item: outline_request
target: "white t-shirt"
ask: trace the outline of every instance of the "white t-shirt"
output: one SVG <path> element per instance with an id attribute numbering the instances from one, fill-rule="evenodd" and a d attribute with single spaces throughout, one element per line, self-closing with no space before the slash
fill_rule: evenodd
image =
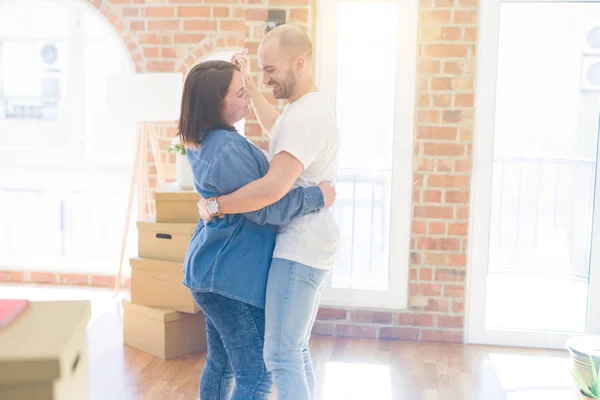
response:
<path id="1" fill-rule="evenodd" d="M 325 97 L 320 92 L 311 92 L 287 106 L 275 125 L 270 146 L 270 156 L 273 157 L 283 151 L 290 153 L 302 163 L 304 168 L 294 186 L 308 187 L 317 185 L 324 181 L 334 182 L 337 174 L 340 140 L 340 136 L 335 115 Z M 286 259 L 320 269 L 329 269 L 334 267 L 339 257 L 340 233 L 331 209 L 323 208 L 322 210 L 297 218 L 279 228 L 273 257 Z"/>

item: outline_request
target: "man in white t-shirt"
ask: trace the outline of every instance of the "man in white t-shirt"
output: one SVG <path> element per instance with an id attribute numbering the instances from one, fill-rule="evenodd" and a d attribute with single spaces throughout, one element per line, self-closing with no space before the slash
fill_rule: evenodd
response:
<path id="1" fill-rule="evenodd" d="M 299 28 L 283 24 L 266 34 L 258 49 L 259 66 L 263 72 L 263 83 L 272 88 L 275 99 L 287 99 L 288 103 L 281 116 L 262 94 L 251 77 L 246 51 L 235 56 L 232 61 L 240 67 L 258 120 L 264 130 L 271 138 L 269 154 L 271 158 L 270 169 L 264 177 L 249 184 L 230 194 L 209 200 L 201 200 L 199 207 L 203 219 L 208 220 L 217 215 L 251 212 L 275 203 L 294 187 L 318 185 L 322 182 L 333 182 L 336 178 L 340 138 L 336 118 L 324 95 L 317 91 L 313 74 L 312 44 L 310 38 Z M 308 346 L 311 330 L 316 317 L 321 292 L 331 270 L 338 260 L 340 237 L 338 228 L 330 207 L 295 219 L 279 228 L 267 285 L 265 316 L 266 320 L 264 352 L 266 365 L 273 375 L 279 399 L 311 400 L 315 398 L 315 380 Z"/>

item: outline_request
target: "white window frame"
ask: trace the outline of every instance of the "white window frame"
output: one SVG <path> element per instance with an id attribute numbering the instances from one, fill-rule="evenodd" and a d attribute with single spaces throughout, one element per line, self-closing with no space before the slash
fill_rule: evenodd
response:
<path id="1" fill-rule="evenodd" d="M 414 124 L 416 87 L 418 0 L 365 0 L 376 2 L 394 2 L 398 4 L 397 47 L 389 51 L 397 50 L 397 62 L 395 96 L 395 109 L 391 209 L 389 271 L 388 290 L 372 290 L 348 288 L 335 288 L 331 286 L 331 277 L 322 294 L 320 305 L 338 307 L 356 307 L 380 309 L 403 309 L 407 307 L 408 301 L 409 262 L 410 250 L 413 159 Z M 316 58 L 317 62 L 316 74 L 319 88 L 329 99 L 333 107 L 336 103 L 337 64 L 338 4 L 343 1 L 356 1 L 354 0 L 319 0 L 317 12 Z M 360 62 L 360 49 L 356 49 L 357 62 Z M 342 142 L 345 135 L 341 132 Z"/>
<path id="2" fill-rule="evenodd" d="M 91 132 L 86 127 L 86 91 L 83 37 L 84 17 L 88 12 L 100 16 L 100 12 L 87 2 L 76 0 L 49 0 L 69 10 L 69 37 L 65 42 L 69 48 L 69 52 L 63 79 L 67 79 L 67 91 L 64 99 L 66 112 L 61 122 L 69 129 L 70 140 L 69 145 L 59 149 L 30 149 L 24 144 L 18 148 L 0 148 L 0 189 L 17 189 L 52 192 L 48 195 L 54 200 L 54 192 L 59 193 L 76 189 L 82 192 L 102 188 L 128 187 L 133 159 L 133 152 L 131 161 L 104 159 L 90 151 L 93 147 Z M 46 271 L 89 274 L 113 274 L 111 263 L 94 259 L 82 263 L 78 256 L 58 259 L 43 257 L 39 260 L 8 260 L 0 253 L 0 269 L 5 268 L 20 270 Z M 126 251 L 129 255 L 136 245 L 135 228 L 135 221 L 132 222 Z M 117 45 L 129 55 L 126 45 L 115 28 L 109 30 Z M 26 0 L 0 0 L 0 11 L 2 6 L 22 3 Z M 31 124 L 40 123 L 57 124 L 53 121 L 21 120 Z M 128 55 L 126 61 L 133 74 L 136 67 Z M 21 39 L 15 35 L 4 35 L 1 39 Z M 4 124 L 0 120 L 0 130 L 8 128 L 11 124 Z M 47 40 L 51 38 L 40 35 L 36 39 Z M 126 276 L 129 267 L 125 265 L 124 270 Z M 114 254 L 118 255 L 118 249 L 115 245 Z M 121 229 L 123 223 L 119 222 L 117 227 Z M 136 135 L 134 124 L 132 136 Z M 52 234 L 57 231 L 52 225 Z M 110 27 L 110 21 L 104 21 Z M 124 200 L 123 209 L 127 206 Z M 78 232 L 74 229 L 67 232 Z M 115 268 L 118 262 L 115 258 Z M 23 151 L 27 152 L 25 157 Z"/>
<path id="3" fill-rule="evenodd" d="M 0 148 L 0 167 L 41 168 L 74 168 L 87 167 L 97 169 L 130 169 L 130 162 L 111 161 L 107 162 L 99 159 L 90 158 L 88 148 L 88 133 L 86 129 L 86 94 L 85 89 L 83 27 L 83 15 L 85 11 L 99 14 L 98 10 L 86 2 L 82 2 L 74 0 L 49 0 L 70 10 L 69 27 L 69 39 L 65 42 L 69 48 L 69 58 L 66 64 L 64 76 L 67 81 L 66 98 L 60 100 L 67 103 L 62 106 L 67 110 L 63 121 L 56 121 L 20 120 L 16 122 L 7 120 L 0 121 L 0 130 L 3 126 L 7 128 L 17 123 L 57 125 L 63 124 L 70 130 L 69 135 L 71 144 L 68 148 L 50 149 L 29 149 L 25 143 L 22 147 Z M 114 29 L 114 38 L 125 50 L 125 44 Z M 20 0 L 0 0 L 0 4 L 20 3 Z M 132 71 L 136 71 L 133 62 L 128 58 Z M 0 38 L 0 40 L 21 38 L 8 36 Z M 24 158 L 21 151 L 27 151 L 29 156 Z M 39 41 L 53 38 L 38 37 Z"/>
<path id="4" fill-rule="evenodd" d="M 468 254 L 469 272 L 466 287 L 467 310 L 465 323 L 467 343 L 475 344 L 564 349 L 565 341 L 579 334 L 570 332 L 559 332 L 486 329 L 485 324 L 486 300 L 489 253 L 490 224 L 492 203 L 492 187 L 496 106 L 500 21 L 500 3 L 528 3 L 533 0 L 487 0 L 481 6 L 479 12 L 478 56 L 477 78 L 475 104 L 475 123 L 474 130 L 478 134 L 473 146 L 473 170 L 471 192 L 471 203 L 470 236 Z M 590 269 L 586 329 L 587 334 L 600 334 L 600 320 L 594 316 L 600 315 L 600 278 L 598 274 L 600 262 L 600 219 L 596 212 L 592 222 L 592 252 Z M 600 207 L 600 180 L 596 180 L 595 207 Z M 542 3 L 564 3 L 566 0 L 541 0 Z M 579 3 L 598 3 L 598 0 L 578 0 Z M 596 172 L 600 172 L 600 163 Z"/>

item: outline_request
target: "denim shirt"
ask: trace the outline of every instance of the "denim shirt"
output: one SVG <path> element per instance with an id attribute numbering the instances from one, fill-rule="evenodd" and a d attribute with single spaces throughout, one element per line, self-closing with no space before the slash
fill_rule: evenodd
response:
<path id="1" fill-rule="evenodd" d="M 226 215 L 222 218 L 216 218 L 206 225 L 200 220 L 190 242 L 184 263 L 184 285 L 193 290 L 212 292 L 262 308 L 265 304 L 266 284 L 277 232 L 277 226 L 285 224 L 292 219 L 324 208 L 323 194 L 317 186 L 292 190 L 278 202 L 255 212 Z M 235 131 L 220 129 L 207 132 L 198 150 L 188 148 L 187 157 L 193 170 L 195 190 L 205 199 L 230 193 L 251 182 L 264 176 L 269 168 L 269 162 L 261 150 Z"/>

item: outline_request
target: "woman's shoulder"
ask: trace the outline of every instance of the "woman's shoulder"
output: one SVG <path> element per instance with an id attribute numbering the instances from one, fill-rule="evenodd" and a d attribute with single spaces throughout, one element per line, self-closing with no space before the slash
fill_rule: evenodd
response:
<path id="1" fill-rule="evenodd" d="M 228 147 L 236 144 L 236 137 L 235 139 L 236 132 L 225 129 L 214 129 L 207 132 L 202 141 L 199 145 L 199 150 L 202 152 L 218 153 L 219 151 Z"/>
<path id="2" fill-rule="evenodd" d="M 218 128 L 220 129 L 212 129 L 207 132 L 206 133 L 203 140 L 202 139 L 202 144 L 223 143 L 232 141 L 236 132 L 232 131 L 228 129 Z"/>
<path id="3" fill-rule="evenodd" d="M 247 139 L 235 131 L 224 129 L 216 129 L 208 132 L 200 144 L 198 151 L 198 154 L 206 158 L 218 158 L 231 151 L 240 151 L 245 152 L 250 150 L 247 145 Z"/>
<path id="4" fill-rule="evenodd" d="M 239 147 L 246 148 L 249 143 L 250 143 L 246 137 L 236 131 L 223 129 L 214 130 L 212 135 L 210 135 L 214 140 L 219 142 L 223 144 L 224 143 L 235 145 Z"/>

